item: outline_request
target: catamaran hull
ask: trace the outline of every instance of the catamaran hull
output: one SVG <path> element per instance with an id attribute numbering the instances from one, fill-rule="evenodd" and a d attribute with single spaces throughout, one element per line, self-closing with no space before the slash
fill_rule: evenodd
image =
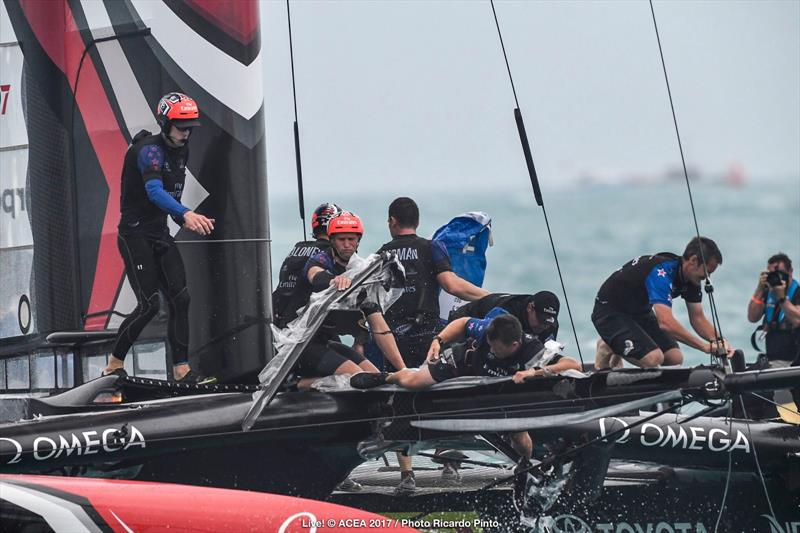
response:
<path id="1" fill-rule="evenodd" d="M 163 481 L 229 488 L 239 488 L 313 497 L 324 497 L 361 461 L 354 444 L 369 433 L 369 425 L 359 421 L 368 415 L 363 406 L 352 397 L 305 393 L 280 395 L 247 434 L 241 431 L 241 420 L 250 405 L 251 394 L 233 393 L 166 399 L 114 408 L 47 416 L 0 426 L 0 471 L 14 473 L 46 473 Z M 38 403 L 33 399 L 31 409 Z"/>

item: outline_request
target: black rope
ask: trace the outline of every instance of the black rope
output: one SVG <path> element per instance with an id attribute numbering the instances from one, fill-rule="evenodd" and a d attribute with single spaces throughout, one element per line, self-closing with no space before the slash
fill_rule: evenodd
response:
<path id="1" fill-rule="evenodd" d="M 295 78 L 294 60 L 293 55 L 293 43 L 291 22 L 290 5 L 289 0 L 286 0 L 290 53 L 291 76 L 292 80 L 294 115 L 294 121 L 293 128 L 295 152 L 298 193 L 299 210 L 301 221 L 303 235 L 303 239 L 307 241 L 306 227 L 302 173 L 299 132 Z"/>
<path id="2" fill-rule="evenodd" d="M 767 488 L 763 472 L 761 468 L 755 441 L 753 439 L 750 425 L 750 421 L 748 417 L 742 395 L 737 395 L 742 410 L 743 418 L 747 428 L 749 438 L 753 448 L 753 455 L 757 470 L 765 496 L 769 507 L 770 514 L 777 524 L 777 519 L 772 504 L 769 492 Z"/>
<path id="3" fill-rule="evenodd" d="M 583 368 L 584 362 L 580 345 L 561 269 L 549 222 L 533 160 L 531 150 L 522 115 L 502 35 L 493 0 L 490 1 L 495 23 L 516 106 L 514 110 L 515 119 L 531 182 L 537 204 L 541 207 L 545 222 L 548 236 L 555 262 L 563 294 L 579 357 Z"/>
<path id="4" fill-rule="evenodd" d="M 672 95 L 656 18 L 652 0 L 649 1 L 665 82 L 676 136 L 680 154 L 683 172 L 687 189 L 696 235 L 699 241 L 701 237 L 688 173 Z M 699 242 L 700 259 L 702 263 L 706 279 L 705 290 L 708 295 L 716 344 L 723 338 L 721 325 L 713 293 L 713 287 L 704 254 L 702 243 Z M 725 358 L 720 357 L 722 365 L 727 371 L 730 367 Z M 715 349 L 713 345 L 710 354 L 713 363 Z"/>
<path id="5" fill-rule="evenodd" d="M 726 481 L 722 499 L 717 519 L 715 524 L 714 533 L 717 533 L 724 511 L 728 496 L 732 472 L 733 456 L 732 458 L 733 452 L 731 448 L 728 452 L 728 465 L 726 477 Z M 733 402 L 730 402 L 728 408 L 729 434 L 732 434 L 733 410 Z"/>

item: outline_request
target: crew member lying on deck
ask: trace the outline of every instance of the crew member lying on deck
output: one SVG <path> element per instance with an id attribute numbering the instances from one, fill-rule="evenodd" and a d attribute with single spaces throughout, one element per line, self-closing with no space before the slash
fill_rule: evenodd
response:
<path id="1" fill-rule="evenodd" d="M 399 385 L 412 390 L 421 389 L 448 379 L 463 376 L 512 376 L 515 383 L 521 383 L 525 380 L 536 376 L 551 375 L 571 369 L 581 370 L 579 362 L 572 358 L 547 349 L 539 339 L 531 335 L 523 334 L 519 320 L 502 309 L 496 308 L 488 313 L 484 319 L 465 318 L 449 323 L 432 344 L 428 361 L 418 369 L 406 369 L 390 374 L 361 373 L 351 377 L 351 385 L 355 388 L 370 388 L 386 383 Z M 530 459 L 532 452 L 532 441 L 527 431 L 511 434 L 512 445 L 523 457 Z M 439 353 L 439 345 L 465 337 L 467 342 L 458 343 Z"/>

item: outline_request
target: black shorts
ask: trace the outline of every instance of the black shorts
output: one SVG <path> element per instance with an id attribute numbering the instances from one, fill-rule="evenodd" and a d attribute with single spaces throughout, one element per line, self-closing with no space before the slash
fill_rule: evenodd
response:
<path id="1" fill-rule="evenodd" d="M 326 342 L 314 338 L 301 355 L 297 368 L 297 373 L 303 377 L 320 377 L 333 375 L 338 367 L 349 360 L 358 365 L 365 360 L 364 356 L 360 354 L 351 348 L 339 342 L 330 340 Z"/>
<path id="2" fill-rule="evenodd" d="M 609 345 L 614 353 L 632 359 L 638 360 L 657 348 L 664 352 L 678 347 L 677 342 L 668 334 L 661 329 L 653 311 L 640 315 L 632 315 L 618 312 L 605 305 L 596 303 L 592 315 L 592 322 L 603 340 Z"/>
<path id="3" fill-rule="evenodd" d="M 445 350 L 440 353 L 440 357 L 436 360 L 428 363 L 428 368 L 431 375 L 435 382 L 439 383 L 446 380 L 462 376 L 468 374 L 465 370 L 468 366 L 467 358 L 469 350 Z"/>

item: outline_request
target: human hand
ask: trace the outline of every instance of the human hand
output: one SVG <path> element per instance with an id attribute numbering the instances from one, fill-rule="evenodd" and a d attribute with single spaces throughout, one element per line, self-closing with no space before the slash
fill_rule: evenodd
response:
<path id="1" fill-rule="evenodd" d="M 184 219 L 184 227 L 201 235 L 208 235 L 213 231 L 214 227 L 215 219 L 206 217 L 193 211 L 188 211 L 183 215 Z"/>
<path id="2" fill-rule="evenodd" d="M 769 286 L 767 282 L 768 271 L 762 271 L 759 276 L 759 279 L 756 291 L 760 295 L 764 290 L 768 290 Z"/>
<path id="3" fill-rule="evenodd" d="M 721 339 L 717 339 L 709 343 L 709 354 L 714 355 L 720 356 L 724 354 L 728 359 L 732 358 L 734 349 L 730 343 L 726 339 L 722 338 Z"/>
<path id="4" fill-rule="evenodd" d="M 338 291 L 342 291 L 350 287 L 352 283 L 351 279 L 343 275 L 338 275 L 333 278 L 330 283 L 331 286 L 335 286 Z"/>
<path id="5" fill-rule="evenodd" d="M 526 369 L 528 370 L 520 371 L 516 372 L 512 378 L 513 382 L 517 384 L 521 384 L 528 378 L 544 375 L 544 371 L 541 369 Z"/>
<path id="6" fill-rule="evenodd" d="M 441 346 L 438 340 L 434 339 L 431 344 L 426 356 L 426 362 L 430 362 L 439 358 L 440 350 L 441 350 Z"/>
<path id="7" fill-rule="evenodd" d="M 783 279 L 780 284 L 770 288 L 773 293 L 778 300 L 785 298 L 787 289 L 787 282 Z"/>

